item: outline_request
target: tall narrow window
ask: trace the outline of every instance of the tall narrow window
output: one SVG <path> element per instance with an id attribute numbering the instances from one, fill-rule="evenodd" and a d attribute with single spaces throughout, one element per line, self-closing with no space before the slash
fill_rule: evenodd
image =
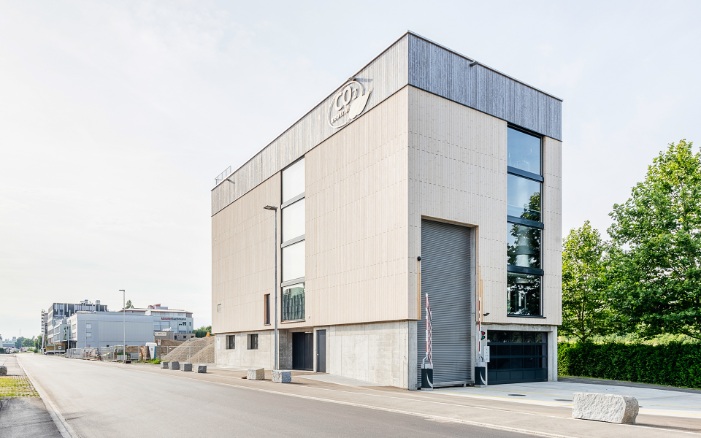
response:
<path id="1" fill-rule="evenodd" d="M 264 324 L 266 325 L 270 325 L 270 294 L 265 294 L 264 297 Z"/>
<path id="2" fill-rule="evenodd" d="M 282 308 L 281 317 L 282 321 L 289 321 L 304 320 L 304 311 L 305 299 L 304 288 L 305 266 L 305 172 L 304 157 L 282 171 L 282 197 L 281 201 L 282 233 L 282 285 L 283 289 L 281 304 Z"/>
<path id="3" fill-rule="evenodd" d="M 509 127 L 507 145 L 507 253 L 507 307 L 509 316 L 542 316 L 542 279 L 543 275 L 541 241 L 543 227 L 542 216 L 542 143 L 540 137 Z"/>

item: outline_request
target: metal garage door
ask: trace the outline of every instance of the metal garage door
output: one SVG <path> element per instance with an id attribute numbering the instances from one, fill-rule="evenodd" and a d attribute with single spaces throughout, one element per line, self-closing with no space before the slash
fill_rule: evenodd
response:
<path id="1" fill-rule="evenodd" d="M 548 375 L 547 352 L 548 348 L 547 341 L 548 333 L 539 332 L 503 331 L 489 330 L 488 335 L 491 361 L 488 365 L 488 385 L 496 384 L 547 381 Z"/>
<path id="2" fill-rule="evenodd" d="M 472 330 L 471 303 L 473 294 L 471 274 L 472 258 L 472 232 L 469 228 L 432 221 L 422 220 L 421 245 L 421 289 L 423 297 L 421 301 L 422 318 L 417 327 L 418 374 L 416 387 L 420 387 L 421 379 L 421 363 L 425 355 L 425 294 L 428 294 L 432 313 L 432 333 L 434 386 L 446 386 L 472 382 L 471 351 Z"/>

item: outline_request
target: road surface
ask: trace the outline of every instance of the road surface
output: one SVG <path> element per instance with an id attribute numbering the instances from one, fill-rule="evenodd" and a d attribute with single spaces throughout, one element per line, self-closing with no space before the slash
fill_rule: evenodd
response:
<path id="1" fill-rule="evenodd" d="M 214 437 L 393 437 L 444 437 L 449 436 L 510 438 L 529 436 L 516 433 L 451 422 L 431 421 L 423 417 L 322 401 L 319 397 L 309 398 L 271 392 L 277 385 L 267 382 L 259 382 L 263 391 L 238 385 L 230 378 L 231 383 L 202 380 L 195 374 L 159 369 L 154 366 L 113 364 L 35 355 L 22 355 L 20 362 L 27 372 L 39 385 L 76 435 L 82 437 L 117 437 L 132 436 L 209 438 Z"/>

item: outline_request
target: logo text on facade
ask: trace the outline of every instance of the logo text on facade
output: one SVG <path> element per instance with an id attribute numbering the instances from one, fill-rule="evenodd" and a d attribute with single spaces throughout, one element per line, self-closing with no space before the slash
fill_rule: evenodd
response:
<path id="1" fill-rule="evenodd" d="M 367 90 L 360 82 L 354 80 L 345 84 L 333 97 L 329 109 L 328 122 L 332 128 L 339 128 L 344 126 L 353 120 L 362 113 L 366 106 L 371 92 Z"/>

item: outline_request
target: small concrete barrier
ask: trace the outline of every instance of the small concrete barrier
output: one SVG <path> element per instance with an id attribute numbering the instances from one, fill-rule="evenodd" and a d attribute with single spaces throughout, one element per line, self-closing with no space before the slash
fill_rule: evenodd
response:
<path id="1" fill-rule="evenodd" d="M 207 373 L 207 366 L 205 365 L 198 365 L 197 369 L 197 373 Z"/>
<path id="2" fill-rule="evenodd" d="M 291 371 L 287 370 L 273 370 L 272 375 L 273 379 L 271 380 L 276 383 L 291 383 L 292 381 L 291 375 Z"/>
<path id="3" fill-rule="evenodd" d="M 172 370 L 178 370 L 180 369 L 180 365 L 178 361 L 173 361 L 169 363 L 169 369 Z"/>
<path id="4" fill-rule="evenodd" d="M 190 363 L 183 363 L 182 366 L 182 371 L 187 372 L 191 372 L 192 370 L 192 364 Z"/>
<path id="5" fill-rule="evenodd" d="M 7 367 L 5 366 L 0 366 L 0 376 L 6 376 L 7 374 Z"/>
<path id="6" fill-rule="evenodd" d="M 634 424 L 639 411 L 639 405 L 637 399 L 633 397 L 612 394 L 590 393 L 574 393 L 572 417 L 576 419 L 592 420 L 613 423 Z"/>
<path id="7" fill-rule="evenodd" d="M 265 376 L 264 369 L 262 368 L 258 368 L 260 369 L 248 369 L 247 372 L 247 379 L 250 380 L 264 380 Z"/>
<path id="8" fill-rule="evenodd" d="M 168 369 L 169 367 L 169 362 L 165 361 L 161 362 L 161 368 L 164 369 Z"/>

